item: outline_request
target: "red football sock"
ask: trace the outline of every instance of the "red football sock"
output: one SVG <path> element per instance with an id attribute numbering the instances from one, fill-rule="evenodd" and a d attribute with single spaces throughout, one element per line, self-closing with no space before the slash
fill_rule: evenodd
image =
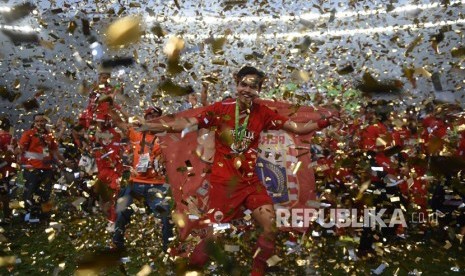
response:
<path id="1" fill-rule="evenodd" d="M 257 240 L 257 248 L 258 252 L 253 260 L 251 276 L 261 276 L 265 274 L 265 270 L 267 266 L 266 262 L 270 257 L 274 255 L 275 245 L 275 244 L 274 240 L 270 240 L 265 237 L 261 235 L 260 235 L 258 239 Z"/>
<path id="2" fill-rule="evenodd" d="M 207 239 L 203 239 L 198 243 L 189 257 L 189 265 L 194 266 L 200 268 L 202 268 L 209 260 L 210 259 L 207 253 L 207 245 L 209 240 Z"/>

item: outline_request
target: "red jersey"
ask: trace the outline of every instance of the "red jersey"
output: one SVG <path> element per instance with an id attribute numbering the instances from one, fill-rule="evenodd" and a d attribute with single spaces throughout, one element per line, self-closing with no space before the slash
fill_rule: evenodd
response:
<path id="1" fill-rule="evenodd" d="M 57 143 L 52 133 L 45 132 L 40 134 L 34 127 L 33 129 L 27 130 L 23 133 L 19 141 L 19 147 L 23 150 L 23 154 L 21 158 L 21 162 L 24 168 L 45 169 L 51 169 L 52 165 L 53 157 L 52 152 L 58 149 Z"/>
<path id="2" fill-rule="evenodd" d="M 334 156 L 330 155 L 329 156 L 325 156 L 317 160 L 315 165 L 315 174 L 320 177 L 323 178 L 328 181 L 332 181 L 334 177 Z"/>
<path id="3" fill-rule="evenodd" d="M 1 130 L 0 131 L 0 150 L 3 152 L 8 150 L 8 146 L 11 145 L 13 138 L 12 140 L 12 136 L 9 132 L 5 132 Z"/>
<path id="4" fill-rule="evenodd" d="M 380 149 L 376 142 L 378 138 L 381 138 L 387 134 L 387 129 L 386 127 L 383 123 L 379 122 L 378 123 L 371 125 L 370 125 L 364 129 L 363 129 L 361 134 L 362 136 L 361 145 L 362 149 L 367 150 L 376 150 Z M 380 148 L 382 149 L 387 145 L 385 145 Z"/>
<path id="5" fill-rule="evenodd" d="M 443 139 L 447 134 L 447 129 L 448 127 L 443 120 L 440 119 L 433 116 L 429 116 L 424 118 L 422 122 L 424 129 L 421 134 L 421 139 L 422 137 L 424 143 L 425 151 L 430 154 L 438 154 L 444 147 Z"/>
<path id="6" fill-rule="evenodd" d="M 409 143 L 410 139 L 412 135 L 410 130 L 406 127 L 402 127 L 398 128 L 395 128 L 392 134 L 393 141 L 394 145 L 403 147 L 405 144 Z"/>
<path id="7" fill-rule="evenodd" d="M 440 119 L 431 116 L 427 116 L 429 117 L 424 118 L 422 123 L 424 128 L 424 130 L 422 134 L 422 137 L 425 141 L 425 143 L 428 143 L 429 139 L 433 137 L 442 138 L 447 134 L 447 125 Z"/>
<path id="8" fill-rule="evenodd" d="M 80 124 L 87 128 L 95 121 L 103 122 L 107 120 L 111 120 L 111 116 L 109 114 L 112 105 L 110 104 L 109 99 L 104 99 L 104 96 L 108 96 L 111 97 L 114 90 L 111 85 L 105 85 L 96 85 L 92 91 L 89 96 L 88 104 L 85 110 L 81 113 L 79 118 Z M 115 104 L 113 106 L 118 109 L 121 108 Z"/>
<path id="9" fill-rule="evenodd" d="M 121 149 L 121 134 L 117 132 L 113 128 L 109 128 L 96 134 L 96 146 L 94 149 L 94 155 L 96 159 L 97 169 L 98 167 L 99 172 L 105 169 L 113 169 L 119 172 L 123 171 L 122 170 Z"/>
<path id="10" fill-rule="evenodd" d="M 149 154 L 149 166 L 145 172 L 140 172 L 135 176 L 131 176 L 131 181 L 139 183 L 158 184 L 162 184 L 165 182 L 164 177 L 157 174 L 154 169 L 153 163 L 156 156 L 161 154 L 161 151 L 155 135 L 147 132 L 145 136 L 145 141 L 142 154 Z M 135 131 L 134 128 L 129 128 L 128 136 L 130 141 L 130 145 L 133 153 L 133 168 L 136 169 L 139 163 L 142 145 L 142 141 L 144 136 L 142 132 Z"/>
<path id="11" fill-rule="evenodd" d="M 258 177 L 255 172 L 256 161 L 258 157 L 257 151 L 260 138 L 260 133 L 265 130 L 279 130 L 289 118 L 280 115 L 263 104 L 253 103 L 250 109 L 249 119 L 243 139 L 237 143 L 233 143 L 235 136 L 235 121 L 236 99 L 229 99 L 222 102 L 215 103 L 207 107 L 204 112 L 197 117 L 199 128 L 207 128 L 215 131 L 215 154 L 210 181 L 215 182 L 221 182 L 225 185 L 232 184 L 231 181 L 258 181 Z M 244 123 L 246 116 L 242 115 L 239 119 L 239 126 Z"/>

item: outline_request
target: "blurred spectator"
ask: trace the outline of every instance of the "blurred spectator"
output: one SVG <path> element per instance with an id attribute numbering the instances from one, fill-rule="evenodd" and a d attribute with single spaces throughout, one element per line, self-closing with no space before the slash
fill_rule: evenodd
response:
<path id="1" fill-rule="evenodd" d="M 185 100 L 183 101 L 182 105 L 178 111 L 182 111 L 203 106 L 207 106 L 208 104 L 207 100 L 208 96 L 208 90 L 209 84 L 206 82 L 202 82 L 202 89 L 200 95 L 200 101 L 199 103 L 198 96 L 192 87 L 191 93 L 187 95 Z"/>
<path id="2" fill-rule="evenodd" d="M 109 114 L 112 103 L 116 94 L 118 93 L 122 93 L 123 89 L 122 84 L 118 84 L 114 86 L 110 85 L 111 72 L 111 68 L 100 67 L 98 73 L 98 81 L 93 86 L 90 90 L 88 102 L 86 109 L 80 114 L 79 119 L 80 124 L 87 128 L 96 122 L 104 122 L 111 119 Z M 119 108 L 119 106 L 113 105 L 114 108 Z"/>
<path id="3" fill-rule="evenodd" d="M 53 165 L 58 161 L 60 165 L 66 164 L 68 166 L 72 164 L 65 159 L 58 150 L 58 145 L 52 133 L 47 129 L 46 124 L 49 120 L 43 113 L 38 113 L 33 116 L 33 125 L 31 129 L 24 131 L 19 142 L 19 151 L 20 163 L 23 169 L 23 174 L 25 181 L 25 185 L 23 197 L 27 214 L 24 220 L 29 220 L 29 222 L 38 222 L 40 213 L 48 213 L 49 208 L 43 206 L 50 200 L 51 191 L 54 174 Z M 36 201 L 35 196 L 38 196 L 38 202 Z"/>
<path id="4" fill-rule="evenodd" d="M 167 195 L 169 192 L 169 185 L 165 183 L 164 170 L 164 160 L 156 134 L 149 131 L 140 132 L 125 123 L 116 121 L 118 126 L 125 134 L 129 139 L 132 150 L 133 160 L 130 173 L 129 185 L 123 188 L 119 197 L 117 207 L 118 213 L 113 240 L 114 245 L 118 248 L 124 248 L 124 238 L 126 227 L 135 211 L 132 205 L 135 198 L 144 198 L 145 205 L 149 206 L 153 214 L 162 220 L 162 229 L 163 251 L 167 250 L 169 239 L 173 234 L 173 225 L 170 221 L 170 201 Z M 144 118 L 149 123 L 162 115 L 162 110 L 157 107 L 149 107 L 145 112 Z"/>

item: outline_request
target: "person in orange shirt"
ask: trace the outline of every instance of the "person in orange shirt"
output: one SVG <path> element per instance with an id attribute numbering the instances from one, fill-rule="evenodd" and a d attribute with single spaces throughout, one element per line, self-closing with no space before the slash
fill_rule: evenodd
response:
<path id="1" fill-rule="evenodd" d="M 149 206 L 154 215 L 162 220 L 162 230 L 163 250 L 166 251 L 168 246 L 169 238 L 173 236 L 173 225 L 170 221 L 170 201 L 167 195 L 169 192 L 169 186 L 165 183 L 163 161 L 163 157 L 155 133 L 149 132 L 140 132 L 120 121 L 114 120 L 119 128 L 127 135 L 133 154 L 133 162 L 130 173 L 129 185 L 122 189 L 117 204 L 117 219 L 115 225 L 115 231 L 112 240 L 114 246 L 118 249 L 124 248 L 124 233 L 132 215 L 135 211 L 132 205 L 134 197 L 145 199 L 145 203 Z M 149 122 L 154 119 L 162 116 L 162 110 L 157 107 L 150 107 L 145 112 L 145 120 Z"/>
<path id="2" fill-rule="evenodd" d="M 60 165 L 64 164 L 70 166 L 70 162 L 65 159 L 58 150 L 57 143 L 52 133 L 47 130 L 46 125 L 48 118 L 42 113 L 38 113 L 33 116 L 33 125 L 31 129 L 24 131 L 19 141 L 18 153 L 19 161 L 23 170 L 23 174 L 25 181 L 25 186 L 23 196 L 26 211 L 30 214 L 24 218 L 30 222 L 39 222 L 38 217 L 41 213 L 40 205 L 49 201 L 51 193 L 54 170 L 53 165 L 55 165 L 57 160 Z M 34 201 L 34 195 L 39 195 L 39 202 Z"/>

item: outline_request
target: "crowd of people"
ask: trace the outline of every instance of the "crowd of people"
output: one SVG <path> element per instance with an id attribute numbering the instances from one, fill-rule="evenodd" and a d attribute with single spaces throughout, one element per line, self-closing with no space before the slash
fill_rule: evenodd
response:
<path id="1" fill-rule="evenodd" d="M 464 189 L 465 179 L 462 172 L 465 167 L 465 119 L 463 110 L 459 105 L 434 101 L 425 102 L 418 105 L 395 109 L 393 104 L 384 100 L 374 101 L 362 98 L 359 113 L 341 112 L 341 120 L 334 125 L 332 130 L 321 135 L 316 135 L 312 144 L 312 159 L 315 172 L 318 195 L 321 201 L 327 204 L 326 208 L 343 208 L 359 210 L 358 219 L 363 215 L 363 211 L 372 208 L 379 211 L 383 209 L 383 218 L 387 225 L 395 210 L 401 210 L 406 225 L 401 224 L 390 227 L 362 227 L 358 253 L 362 255 L 373 253 L 373 243 L 404 237 L 406 233 L 424 233 L 433 228 L 443 229 L 452 228 L 460 241 L 465 233 L 465 218 Z M 334 227 L 330 230 L 339 234 L 346 233 L 351 229 Z"/>
<path id="2" fill-rule="evenodd" d="M 465 235 L 464 177 L 461 173 L 465 156 L 465 123 L 463 110 L 457 106 L 428 103 L 422 108 L 413 106 L 403 110 L 380 110 L 380 105 L 368 100 L 354 116 L 341 111 L 336 119 L 325 116 L 315 121 L 297 123 L 254 101 L 260 96 L 265 74 L 253 67 L 245 66 L 235 76 L 236 96 L 208 105 L 206 98 L 208 85 L 203 86 L 201 103 L 206 109 L 198 116 L 170 122 L 158 122 L 164 111 L 158 107 L 149 106 L 139 120 L 129 120 L 130 116 L 114 99 L 124 88 L 123 84 L 110 85 L 111 71 L 104 69 L 99 70 L 98 81 L 88 90 L 88 103 L 73 125 L 60 120 L 54 126 L 44 113 L 38 113 L 33 116 L 33 125 L 16 139 L 10 134 L 11 122 L 6 118 L 1 119 L 0 137 L 2 161 L 0 165 L 1 181 L 0 192 L 4 223 L 10 223 L 12 214 L 8 204 L 16 187 L 14 179 L 20 174 L 25 183 L 21 199 L 24 203 L 24 221 L 28 223 L 47 221 L 52 211 L 49 203 L 54 184 L 65 173 L 71 174 L 71 181 L 80 182 L 79 189 L 87 195 L 81 207 L 91 209 L 98 205 L 108 221 L 107 229 L 111 236 L 111 248 L 124 249 L 126 229 L 135 210 L 134 198 L 143 199 L 154 215 L 162 221 L 163 250 L 167 251 L 175 231 L 171 215 L 173 205 L 170 188 L 165 176 L 165 159 L 156 134 L 160 132 L 180 132 L 195 125 L 215 131 L 215 153 L 210 175 L 209 211 L 205 216 L 212 221 L 226 223 L 237 217 L 240 205 L 250 209 L 260 233 L 253 258 L 252 275 L 264 275 L 268 259 L 274 254 L 276 229 L 273 202 L 255 172 L 260 131 L 279 129 L 298 134 L 305 134 L 317 131 L 311 147 L 318 199 L 327 206 L 362 209 L 370 207 L 387 209 L 386 216 L 398 207 L 410 214 L 421 214 L 422 219 L 434 214 L 441 214 L 439 223 L 452 224 L 458 228 L 458 235 Z M 407 230 L 399 225 L 380 230 L 365 226 L 360 235 L 359 253 L 371 252 L 373 242 L 380 237 L 399 236 Z M 201 268 L 210 260 L 205 246 L 216 239 L 210 232 L 194 249 L 188 262 L 194 267 Z M 199 107 L 197 101 L 191 94 L 182 109 Z M 178 230 L 181 242 L 189 234 L 190 225 Z M 426 227 L 431 221 L 418 222 L 419 227 Z M 336 233 L 342 234 L 347 229 L 336 229 Z"/>

